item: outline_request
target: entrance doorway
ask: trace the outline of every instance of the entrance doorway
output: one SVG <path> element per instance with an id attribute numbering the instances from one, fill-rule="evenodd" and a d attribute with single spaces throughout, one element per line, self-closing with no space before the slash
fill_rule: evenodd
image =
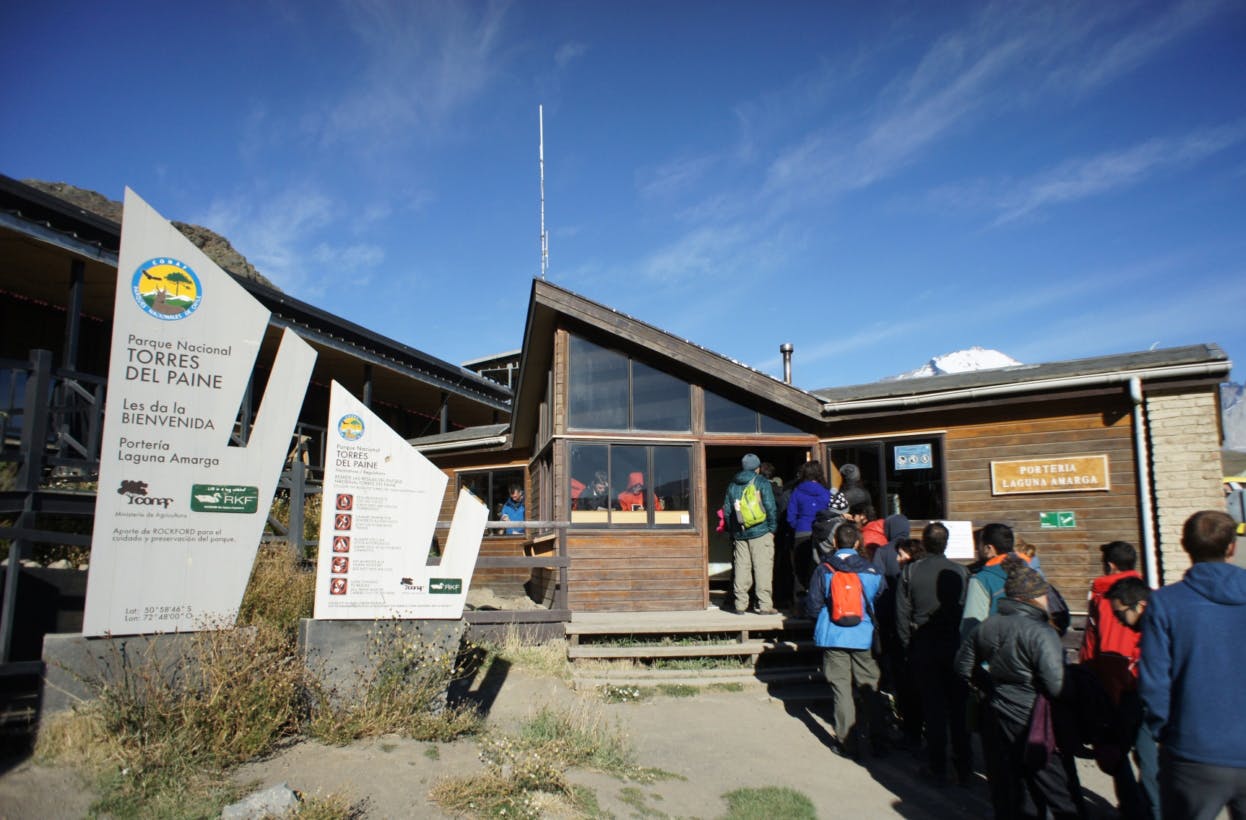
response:
<path id="1" fill-rule="evenodd" d="M 808 460 L 811 451 L 809 446 L 747 445 L 714 446 L 706 444 L 705 449 L 705 462 L 706 514 L 705 531 L 708 537 L 707 554 L 707 588 L 710 605 L 730 609 L 733 603 L 730 598 L 732 571 L 732 543 L 726 532 L 717 532 L 718 517 L 728 485 L 740 470 L 742 457 L 750 452 L 756 454 L 763 463 L 769 462 L 776 467 L 775 477 L 781 478 L 785 487 L 791 483 L 799 467 Z M 776 542 L 776 575 L 779 567 L 780 545 Z"/>

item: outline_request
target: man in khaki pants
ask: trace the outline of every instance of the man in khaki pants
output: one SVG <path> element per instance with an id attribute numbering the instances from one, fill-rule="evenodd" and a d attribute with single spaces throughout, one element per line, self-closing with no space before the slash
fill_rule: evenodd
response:
<path id="1" fill-rule="evenodd" d="M 777 512 L 771 482 L 759 475 L 760 460 L 757 455 L 750 453 L 743 457 L 741 470 L 728 486 L 723 506 L 723 516 L 733 540 L 733 588 L 735 612 L 740 615 L 748 611 L 750 589 L 755 588 L 757 603 L 756 614 L 775 614 L 772 597 L 774 550 L 774 532 L 777 526 Z M 751 483 L 756 489 L 765 511 L 765 520 L 746 527 L 741 518 L 740 503 L 746 489 Z"/>

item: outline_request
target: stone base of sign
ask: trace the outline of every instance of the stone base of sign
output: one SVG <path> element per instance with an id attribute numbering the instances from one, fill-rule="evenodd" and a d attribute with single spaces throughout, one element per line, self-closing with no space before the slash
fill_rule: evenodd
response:
<path id="1" fill-rule="evenodd" d="M 452 662 L 458 652 L 467 625 L 461 620 L 325 620 L 301 619 L 299 629 L 299 651 L 312 675 L 316 677 L 334 702 L 349 703 L 358 699 L 366 688 L 379 663 L 405 648 L 421 657 Z"/>
<path id="2" fill-rule="evenodd" d="M 174 674 L 186 672 L 186 659 L 193 651 L 194 633 L 172 633 L 109 638 L 87 638 L 79 634 L 56 633 L 44 636 L 42 657 L 45 667 L 40 713 L 42 718 L 70 709 L 80 703 L 93 699 L 104 685 L 118 683 L 127 672 L 149 663 L 170 679 Z"/>

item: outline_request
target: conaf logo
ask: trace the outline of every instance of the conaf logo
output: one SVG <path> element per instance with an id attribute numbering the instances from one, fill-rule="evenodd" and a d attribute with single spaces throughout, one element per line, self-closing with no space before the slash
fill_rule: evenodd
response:
<path id="1" fill-rule="evenodd" d="M 165 497 L 154 497 L 148 495 L 148 486 L 146 482 L 138 481 L 122 480 L 118 489 L 118 494 L 127 496 L 130 505 L 147 506 L 158 506 L 166 510 L 172 504 L 174 499 Z"/>
<path id="2" fill-rule="evenodd" d="M 183 319 L 190 315 L 200 306 L 203 296 L 203 288 L 197 275 L 188 265 L 174 258 L 162 257 L 148 260 L 138 267 L 132 277 L 131 292 L 136 303 L 147 314 L 161 320 L 171 321 Z"/>

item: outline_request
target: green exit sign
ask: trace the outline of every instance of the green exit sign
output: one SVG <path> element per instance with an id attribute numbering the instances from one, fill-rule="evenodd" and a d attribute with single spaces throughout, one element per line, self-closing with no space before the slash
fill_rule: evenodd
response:
<path id="1" fill-rule="evenodd" d="M 1074 528 L 1077 526 L 1075 513 L 1072 511 L 1052 511 L 1048 512 L 1040 512 L 1040 529 L 1057 529 Z"/>

